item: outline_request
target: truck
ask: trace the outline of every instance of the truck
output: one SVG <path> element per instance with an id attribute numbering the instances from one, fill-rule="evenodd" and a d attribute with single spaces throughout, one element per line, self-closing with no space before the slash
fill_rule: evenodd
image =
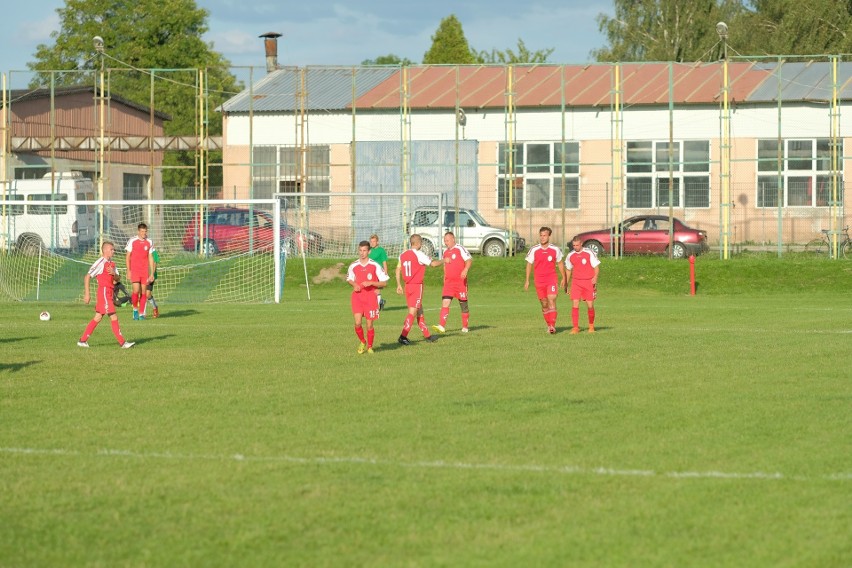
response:
<path id="1" fill-rule="evenodd" d="M 79 203 L 96 199 L 92 181 L 77 171 L 48 173 L 42 179 L 13 180 L 0 190 L 0 241 L 13 245 L 15 249 L 24 253 L 31 253 L 43 248 L 73 252 L 84 251 L 97 242 L 96 208 L 92 205 L 85 205 Z M 72 206 L 62 204 L 69 201 L 77 202 Z"/>
<path id="2" fill-rule="evenodd" d="M 477 210 L 469 209 L 460 209 L 444 208 L 443 213 L 443 223 L 439 223 L 439 209 L 435 206 L 416 208 L 412 214 L 408 233 L 421 235 L 423 242 L 421 249 L 427 255 L 434 256 L 442 245 L 444 232 L 451 231 L 455 233 L 456 241 L 471 252 L 493 257 L 506 256 L 511 242 L 513 254 L 524 251 L 526 246 L 525 240 L 516 232 L 490 225 Z"/>

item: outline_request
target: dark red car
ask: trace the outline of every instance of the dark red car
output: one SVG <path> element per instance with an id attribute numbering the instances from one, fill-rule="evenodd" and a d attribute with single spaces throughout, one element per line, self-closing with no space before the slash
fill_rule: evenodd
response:
<path id="1" fill-rule="evenodd" d="M 246 208 L 221 207 L 208 209 L 203 226 L 199 228 L 200 215 L 196 214 L 187 225 L 182 243 L 184 249 L 190 251 L 200 251 L 207 255 L 213 255 L 226 252 L 247 253 L 251 244 L 252 251 L 272 251 L 274 240 L 274 217 L 267 212 L 257 209 L 251 210 Z M 320 254 L 324 248 L 323 237 L 317 233 L 309 231 L 302 233 L 290 226 L 282 223 L 281 230 L 282 245 L 288 255 L 300 253 L 303 243 L 307 254 Z"/>
<path id="2" fill-rule="evenodd" d="M 622 245 L 621 254 L 653 254 L 668 255 L 669 247 L 669 228 L 673 226 L 672 258 L 684 258 L 692 254 L 697 255 L 709 250 L 706 231 L 690 228 L 677 218 L 670 218 L 664 215 L 641 215 L 629 218 L 623 221 L 620 232 Z M 592 249 L 599 256 L 611 254 L 616 233 L 616 227 L 577 234 L 583 241 L 585 247 Z M 567 246 L 570 251 L 570 241 Z"/>

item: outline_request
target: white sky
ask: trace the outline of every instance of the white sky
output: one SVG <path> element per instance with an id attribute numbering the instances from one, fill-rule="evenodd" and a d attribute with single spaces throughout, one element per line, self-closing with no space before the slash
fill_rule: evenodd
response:
<path id="1" fill-rule="evenodd" d="M 554 48 L 550 61 L 556 63 L 583 63 L 591 61 L 590 51 L 604 45 L 604 38 L 598 31 L 595 18 L 600 12 L 613 13 L 610 0 L 535 0 L 525 3 L 502 0 L 475 0 L 462 3 L 445 0 L 362 0 L 356 10 L 351 3 L 323 0 L 284 3 L 264 0 L 197 0 L 197 5 L 209 11 L 209 31 L 205 38 L 234 65 L 264 67 L 263 41 L 257 37 L 266 31 L 285 34 L 279 40 L 279 64 L 300 66 L 314 64 L 349 65 L 390 53 L 419 62 L 431 43 L 431 37 L 442 18 L 454 12 L 460 20 L 469 43 L 478 50 L 515 48 L 520 37 L 531 50 Z M 3 23 L 0 29 L 0 72 L 25 71 L 39 43 L 53 44 L 50 33 L 58 29 L 57 8 L 65 4 L 59 0 L 38 0 L 34 2 L 9 2 L 3 6 Z"/>

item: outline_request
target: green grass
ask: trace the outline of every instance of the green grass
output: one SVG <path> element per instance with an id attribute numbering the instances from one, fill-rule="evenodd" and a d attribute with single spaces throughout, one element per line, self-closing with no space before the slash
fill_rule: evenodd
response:
<path id="1" fill-rule="evenodd" d="M 707 256 L 696 261 L 699 294 L 688 296 L 688 263 L 653 259 L 606 260 L 602 268 L 596 335 L 569 336 L 570 304 L 562 295 L 557 336 L 547 335 L 533 291 L 523 293 L 523 260 L 476 259 L 471 275 L 471 334 L 459 334 L 459 309 L 454 303 L 447 334 L 430 346 L 414 330 L 410 348 L 396 344 L 404 314 L 401 298 L 387 291 L 388 306 L 377 324 L 377 354 L 357 356 L 346 285 L 341 281 L 312 286 L 309 302 L 301 270 L 289 270 L 282 305 L 163 304 L 161 319 L 135 323 L 121 310 L 122 331 L 139 345 L 120 351 L 106 323 L 97 328 L 87 351 L 74 346 L 93 309 L 76 303 L 0 305 L 0 566 L 155 565 L 233 566 L 330 565 L 848 566 L 852 555 L 852 445 L 850 436 L 852 305 L 850 263 L 754 257 L 725 262 Z M 427 281 L 427 322 L 436 324 L 440 273 L 436 268 Z M 311 260 L 310 276 L 334 262 Z M 53 321 L 38 322 L 40 309 L 50 309 Z"/>

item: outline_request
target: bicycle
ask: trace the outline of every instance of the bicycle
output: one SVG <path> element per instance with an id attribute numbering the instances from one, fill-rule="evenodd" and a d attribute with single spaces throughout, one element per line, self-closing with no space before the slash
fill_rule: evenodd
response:
<path id="1" fill-rule="evenodd" d="M 827 229 L 821 229 L 822 236 L 812 240 L 805 245 L 805 252 L 818 255 L 828 255 L 831 249 L 831 231 Z M 849 225 L 843 229 L 843 236 L 838 238 L 838 257 L 852 259 L 852 239 L 849 234 Z"/>

